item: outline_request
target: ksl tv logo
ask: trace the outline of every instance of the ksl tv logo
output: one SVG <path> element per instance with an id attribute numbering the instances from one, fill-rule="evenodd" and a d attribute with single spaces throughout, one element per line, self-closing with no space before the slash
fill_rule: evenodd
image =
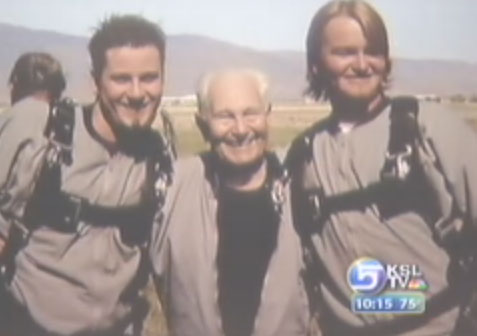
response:
<path id="1" fill-rule="evenodd" d="M 347 280 L 350 287 L 354 293 L 351 300 L 351 309 L 356 313 L 397 313 L 418 314 L 424 312 L 425 308 L 425 296 L 423 293 L 428 289 L 428 285 L 418 265 L 414 264 L 384 264 L 378 260 L 366 257 L 358 259 L 351 264 L 347 273 Z"/>

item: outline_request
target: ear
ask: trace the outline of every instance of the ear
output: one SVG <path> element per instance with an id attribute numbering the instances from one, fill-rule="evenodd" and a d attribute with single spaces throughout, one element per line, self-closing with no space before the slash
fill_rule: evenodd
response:
<path id="1" fill-rule="evenodd" d="M 197 114 L 195 114 L 195 121 L 198 128 L 203 137 L 206 142 L 210 142 L 211 140 L 209 125 L 208 124 L 201 115 Z"/>

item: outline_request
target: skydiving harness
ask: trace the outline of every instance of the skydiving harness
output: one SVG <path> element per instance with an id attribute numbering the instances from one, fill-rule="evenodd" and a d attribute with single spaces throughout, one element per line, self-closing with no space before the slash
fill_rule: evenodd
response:
<path id="1" fill-rule="evenodd" d="M 274 152 L 265 152 L 265 159 L 267 162 L 267 175 L 265 185 L 267 192 L 270 196 L 270 203 L 276 216 L 281 216 L 283 211 L 283 206 L 285 199 L 285 185 L 288 180 L 286 176 L 287 172 L 280 160 Z M 216 199 L 220 199 L 220 188 L 222 188 L 218 170 L 222 165 L 214 152 L 207 151 L 201 154 L 200 156 L 205 168 L 205 175 L 210 182 L 212 187 L 212 191 Z"/>
<path id="2" fill-rule="evenodd" d="M 22 218 L 9 213 L 3 214 L 11 223 L 6 247 L 0 265 L 0 275 L 8 284 L 11 280 L 14 272 L 14 259 L 17 253 L 27 242 L 32 231 L 42 225 L 50 226 L 57 230 L 67 232 L 81 232 L 86 229 L 84 223 L 94 226 L 119 226 L 124 243 L 143 245 L 156 209 L 160 209 L 164 203 L 168 186 L 172 183 L 173 163 L 175 150 L 172 139 L 165 139 L 157 132 L 152 132 L 146 159 L 146 173 L 145 192 L 143 199 L 139 204 L 130 206 L 109 207 L 90 203 L 87 199 L 70 194 L 61 191 L 61 166 L 70 166 L 73 161 L 73 134 L 75 122 L 75 111 L 76 105 L 71 99 L 65 98 L 58 101 L 51 107 L 44 131 L 44 135 L 48 143 L 39 173 L 34 181 L 33 191 L 27 202 Z M 0 191 L 3 201 L 8 201 L 11 197 L 3 187 Z"/>
<path id="3" fill-rule="evenodd" d="M 379 215 L 385 220 L 410 209 L 421 212 L 430 223 L 436 243 L 443 246 L 450 255 L 452 261 L 451 266 L 456 275 L 456 289 L 467 283 L 467 298 L 472 297 L 462 310 L 461 319 L 477 332 L 477 289 L 475 284 L 471 290 L 470 282 L 477 282 L 477 236 L 470 224 L 464 226 L 465 218 L 453 195 L 431 143 L 418 122 L 419 105 L 416 98 L 403 96 L 391 100 L 389 140 L 384 163 L 380 173 L 380 181 L 373 183 L 366 187 L 334 195 L 325 195 L 323 188 L 316 188 L 317 183 L 306 183 L 305 174 L 311 174 L 305 168 L 313 159 L 313 136 L 323 124 L 318 124 L 303 133 L 292 145 L 285 163 L 292 179 L 291 188 L 291 195 L 294 223 L 301 238 L 304 249 L 304 258 L 309 270 L 305 280 L 309 292 L 315 297 L 319 291 L 318 277 L 324 277 L 323 281 L 332 282 L 313 248 L 312 234 L 320 231 L 327 218 L 337 212 L 349 210 L 362 210 L 375 204 L 379 211 Z M 372 334 L 370 328 L 363 333 Z M 420 209 L 414 209 L 418 203 Z"/>

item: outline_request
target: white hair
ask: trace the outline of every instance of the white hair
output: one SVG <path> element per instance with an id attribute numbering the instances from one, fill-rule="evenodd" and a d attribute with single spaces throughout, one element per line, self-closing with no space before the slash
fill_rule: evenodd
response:
<path id="1" fill-rule="evenodd" d="M 245 68 L 230 68 L 207 73 L 200 78 L 196 93 L 197 97 L 198 107 L 199 114 L 204 114 L 210 111 L 211 107 L 211 103 L 210 90 L 212 83 L 221 77 L 228 75 L 234 75 L 247 77 L 253 80 L 257 87 L 261 99 L 265 107 L 269 105 L 269 82 L 267 76 L 262 72 L 258 70 Z"/>

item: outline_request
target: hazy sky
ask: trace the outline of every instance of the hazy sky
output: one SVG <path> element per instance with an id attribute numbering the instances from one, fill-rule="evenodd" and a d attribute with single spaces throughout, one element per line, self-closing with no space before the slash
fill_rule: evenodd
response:
<path id="1" fill-rule="evenodd" d="M 99 20 L 113 13 L 130 13 L 141 14 L 149 19 L 162 24 L 167 34 L 199 34 L 262 50 L 304 50 L 304 41 L 309 22 L 315 11 L 326 1 L 322 0 L 0 0 L 0 22 L 11 23 L 27 27 L 38 28 L 72 34 L 89 36 Z M 423 59 L 456 59 L 477 63 L 477 0 L 370 0 L 386 20 L 390 35 L 393 56 Z"/>

